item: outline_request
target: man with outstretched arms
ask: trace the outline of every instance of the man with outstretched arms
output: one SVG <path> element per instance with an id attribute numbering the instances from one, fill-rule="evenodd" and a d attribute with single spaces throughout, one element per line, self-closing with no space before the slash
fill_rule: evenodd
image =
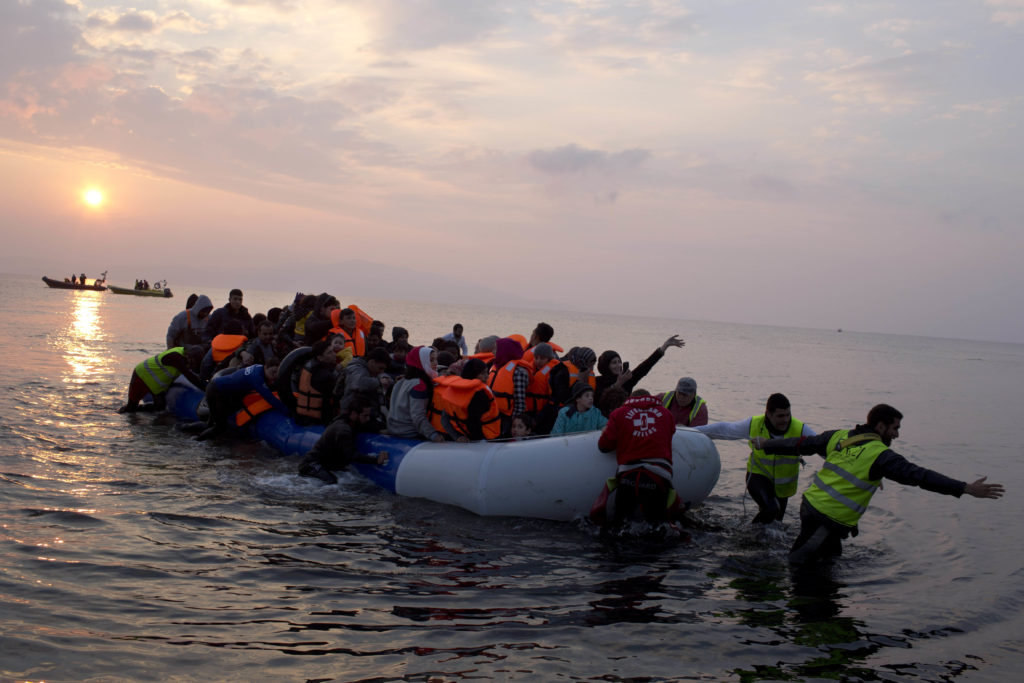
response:
<path id="1" fill-rule="evenodd" d="M 774 393 L 768 398 L 764 414 L 736 422 L 722 422 L 694 428 L 712 438 L 745 439 L 751 446 L 751 452 L 747 462 L 746 486 L 749 494 L 758 506 L 759 510 L 751 523 L 766 525 L 783 519 L 789 498 L 797 493 L 800 459 L 797 455 L 771 455 L 753 446 L 752 440 L 756 438 L 792 438 L 812 436 L 816 433 L 800 421 L 792 417 L 790 403 L 787 397 L 780 393 Z"/>
<path id="2" fill-rule="evenodd" d="M 851 429 L 829 430 L 819 435 L 807 438 L 766 439 L 759 437 L 752 439 L 753 445 L 771 454 L 800 455 L 818 454 L 826 459 L 824 466 L 815 476 L 811 485 L 804 494 L 800 509 L 801 528 L 790 554 L 790 561 L 795 564 L 841 555 L 841 540 L 858 532 L 858 523 L 875 493 L 881 486 L 883 478 L 935 492 L 960 497 L 965 493 L 978 498 L 998 499 L 1003 495 L 1004 487 L 1000 484 L 986 484 L 985 476 L 971 483 L 955 480 L 939 473 L 913 464 L 890 448 L 892 441 L 899 436 L 902 414 L 891 406 L 879 403 L 868 412 L 866 423 Z"/>

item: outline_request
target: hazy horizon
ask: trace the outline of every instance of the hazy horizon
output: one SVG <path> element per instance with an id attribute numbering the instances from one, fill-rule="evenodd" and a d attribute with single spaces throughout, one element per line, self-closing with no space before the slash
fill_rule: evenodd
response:
<path id="1" fill-rule="evenodd" d="M 3 205 L 1 271 L 40 275 L 109 270 L 116 282 L 156 276 L 174 282 L 202 272 L 294 272 L 294 287 L 314 279 L 343 291 L 352 284 L 340 266 L 357 260 L 388 274 L 385 291 L 403 291 L 543 303 L 554 309 L 1023 343 L 1022 271 L 1017 262 L 1024 251 L 1024 114 L 1024 0 L 911 1 L 897 3 L 634 0 L 497 1 L 405 0 L 138 0 L 126 5 L 99 0 L 17 0 L 0 5 L 0 195 Z"/>

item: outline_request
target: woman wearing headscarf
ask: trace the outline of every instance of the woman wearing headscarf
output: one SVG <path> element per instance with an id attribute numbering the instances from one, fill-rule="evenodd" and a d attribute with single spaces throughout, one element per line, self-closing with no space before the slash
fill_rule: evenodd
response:
<path id="1" fill-rule="evenodd" d="M 432 347 L 416 346 L 406 355 L 406 369 L 405 376 L 397 381 L 392 389 L 390 406 L 387 419 L 388 433 L 393 436 L 408 438 L 421 438 L 437 442 L 445 441 L 443 435 L 434 428 L 429 419 L 428 410 L 430 405 L 434 386 L 433 379 L 437 377 L 437 353 Z"/>
<path id="2" fill-rule="evenodd" d="M 623 390 L 627 396 L 631 394 L 636 385 L 644 378 L 658 361 L 662 358 L 669 347 L 683 347 L 686 343 L 676 335 L 672 335 L 646 359 L 633 370 L 625 369 L 619 353 L 613 350 L 606 350 L 600 356 L 597 362 L 597 369 L 601 374 L 596 378 L 595 395 L 595 405 L 601 406 L 604 391 L 611 386 L 615 386 Z"/>

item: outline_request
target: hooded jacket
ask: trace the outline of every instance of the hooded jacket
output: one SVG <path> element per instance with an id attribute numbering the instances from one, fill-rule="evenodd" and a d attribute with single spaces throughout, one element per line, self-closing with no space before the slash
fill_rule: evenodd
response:
<path id="1" fill-rule="evenodd" d="M 209 319 L 209 314 L 200 320 L 198 314 L 205 309 L 212 313 L 213 306 L 212 302 L 208 296 L 201 294 L 191 308 L 182 311 L 175 315 L 167 330 L 166 339 L 167 349 L 186 344 L 198 344 L 202 343 L 204 332 Z"/>

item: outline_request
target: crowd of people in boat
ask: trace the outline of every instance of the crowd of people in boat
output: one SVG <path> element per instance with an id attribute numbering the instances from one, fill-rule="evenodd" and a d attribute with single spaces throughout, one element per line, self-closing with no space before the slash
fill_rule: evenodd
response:
<path id="1" fill-rule="evenodd" d="M 64 278 L 64 282 L 73 285 L 78 284 L 83 285 L 87 285 L 87 278 L 85 273 L 76 276 L 73 272 L 70 278 Z M 98 286 L 104 284 L 106 277 L 106 272 L 104 272 L 101 277 L 96 279 L 93 284 Z"/>
<path id="2" fill-rule="evenodd" d="M 646 521 L 655 522 L 672 517 L 673 507 L 671 440 L 677 426 L 693 427 L 713 438 L 743 439 L 749 443 L 746 489 L 759 508 L 753 522 L 766 526 L 783 519 L 789 498 L 796 494 L 802 455 L 817 453 L 827 464 L 801 501 L 801 531 L 792 555 L 799 560 L 838 555 L 883 477 L 948 495 L 998 499 L 1004 491 L 1002 485 L 957 481 L 911 463 L 888 447 L 898 434 L 902 413 L 882 403 L 869 411 L 866 423 L 851 430 L 830 430 L 819 435 L 792 415 L 789 399 L 779 392 L 769 396 L 763 413 L 739 421 L 708 424 L 708 403 L 698 395 L 694 378 L 680 377 L 674 389 L 654 395 L 635 387 L 671 348 L 685 346 L 676 334 L 667 339 L 633 369 L 613 350 L 558 346 L 552 325 L 540 321 L 528 335 L 490 335 L 479 338 L 470 349 L 461 324 L 427 344 L 412 345 L 408 329 L 393 325 L 387 341 L 385 324 L 353 304 L 343 308 L 332 294 L 297 294 L 291 304 L 252 315 L 243 304 L 243 291 L 233 288 L 225 305 L 215 309 L 209 296 L 193 294 L 167 327 L 166 350 L 136 365 L 122 412 L 134 412 L 149 394 L 158 408 L 170 384 L 180 375 L 205 392 L 210 416 L 198 438 L 205 441 L 270 409 L 288 413 L 299 423 L 327 425 L 321 438 L 300 464 L 300 473 L 334 483 L 333 472 L 358 459 L 383 464 L 387 456 L 359 453 L 354 445 L 357 433 L 370 431 L 437 442 L 492 440 L 602 430 L 598 449 L 617 453 L 618 471 L 605 496 L 618 492 L 617 512 L 641 510 Z M 600 499 L 592 516 L 601 517 Z"/>

